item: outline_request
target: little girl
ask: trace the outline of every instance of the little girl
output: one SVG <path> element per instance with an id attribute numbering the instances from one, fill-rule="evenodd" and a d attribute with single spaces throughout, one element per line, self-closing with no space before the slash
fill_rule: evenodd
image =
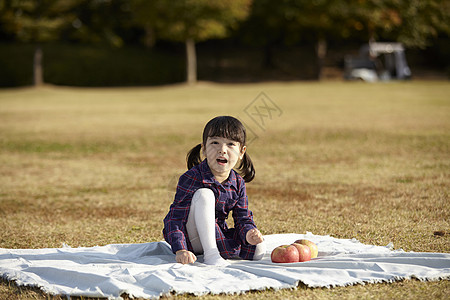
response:
<path id="1" fill-rule="evenodd" d="M 188 171 L 181 176 L 178 183 L 175 198 L 165 219 L 163 232 L 165 240 L 171 245 L 173 251 L 176 255 L 176 261 L 183 264 L 194 263 L 197 259 L 196 255 L 203 254 L 205 264 L 227 266 L 228 262 L 224 259 L 239 258 L 251 260 L 260 260 L 265 252 L 265 245 L 262 235 L 255 225 L 252 212 L 248 208 L 248 198 L 246 194 L 245 182 L 250 182 L 255 177 L 255 171 L 251 160 L 246 151 L 246 130 L 240 121 L 233 117 L 227 116 L 219 116 L 209 121 L 204 128 L 202 144 L 196 146 L 187 154 L 187 163 Z M 228 228 L 226 221 L 231 210 L 235 228 Z M 239 173 L 232 169 L 238 164 Z"/>

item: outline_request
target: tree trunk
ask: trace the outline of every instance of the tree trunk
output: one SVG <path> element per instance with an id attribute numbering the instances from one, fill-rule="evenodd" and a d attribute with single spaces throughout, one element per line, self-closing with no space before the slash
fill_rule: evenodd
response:
<path id="1" fill-rule="evenodd" d="M 264 60 L 263 65 L 264 69 L 271 70 L 275 69 L 274 56 L 274 47 L 275 43 L 271 42 L 270 42 L 264 46 Z"/>
<path id="2" fill-rule="evenodd" d="M 187 83 L 190 84 L 195 84 L 197 81 L 197 61 L 196 56 L 195 41 L 192 39 L 187 39 L 185 43 L 186 43 L 186 49 L 187 79 Z"/>
<path id="3" fill-rule="evenodd" d="M 145 29 L 144 43 L 147 48 L 149 49 L 154 47 L 155 43 L 155 34 L 153 26 L 147 24 L 144 29 Z"/>
<path id="4" fill-rule="evenodd" d="M 42 49 L 40 45 L 37 45 L 34 52 L 33 69 L 33 82 L 34 86 L 40 86 L 44 83 L 43 76 L 43 64 L 42 66 L 43 56 Z"/>
<path id="5" fill-rule="evenodd" d="M 322 78 L 322 73 L 325 59 L 327 51 L 327 42 L 325 38 L 323 37 L 319 37 L 317 44 L 316 52 L 317 56 L 317 79 L 320 81 Z"/>

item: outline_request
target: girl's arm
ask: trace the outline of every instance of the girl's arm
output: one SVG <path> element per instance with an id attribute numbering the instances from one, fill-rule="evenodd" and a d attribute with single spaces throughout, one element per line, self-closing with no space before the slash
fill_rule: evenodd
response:
<path id="1" fill-rule="evenodd" d="M 163 231 L 165 239 L 171 246 L 173 253 L 175 253 L 179 250 L 188 249 L 186 239 L 184 232 L 184 222 L 183 222 L 185 211 L 183 207 L 178 207 L 172 203 L 169 213 L 168 213 L 164 220 L 164 229 Z"/>
<path id="2" fill-rule="evenodd" d="M 170 210 L 164 220 L 164 236 L 167 242 L 171 245 L 173 253 L 175 253 L 180 250 L 188 250 L 185 232 L 185 225 L 187 221 L 192 198 L 193 193 L 199 188 L 198 179 L 197 181 L 196 176 L 192 176 L 186 173 L 180 177 L 180 178 L 178 183 L 174 201 L 170 207 Z"/>
<path id="3" fill-rule="evenodd" d="M 253 220 L 253 213 L 249 210 L 248 205 L 248 198 L 246 192 L 245 184 L 242 178 L 240 181 L 239 198 L 236 204 L 233 209 L 233 215 L 235 226 L 235 230 L 237 231 L 242 242 L 252 244 L 251 242 L 254 241 L 253 237 L 255 234 L 258 236 L 259 229 L 258 231 Z M 250 241 L 247 237 L 248 234 L 252 241 Z M 250 231 L 254 229 L 258 232 Z"/>

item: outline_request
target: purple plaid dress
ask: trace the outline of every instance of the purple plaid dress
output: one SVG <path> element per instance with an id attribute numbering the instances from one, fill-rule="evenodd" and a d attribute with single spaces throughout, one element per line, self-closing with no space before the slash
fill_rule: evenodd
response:
<path id="1" fill-rule="evenodd" d="M 246 240 L 246 233 L 251 229 L 256 228 L 253 218 L 253 214 L 248 208 L 248 198 L 246 194 L 246 190 L 245 183 L 242 177 L 232 170 L 227 181 L 221 184 L 216 180 L 211 172 L 206 160 L 200 164 L 193 167 L 181 176 L 178 183 L 174 202 L 171 204 L 170 209 L 164 220 L 164 227 L 163 232 L 165 240 L 171 245 L 173 254 L 182 249 L 193 251 L 187 233 L 186 226 L 193 194 L 200 188 L 210 188 L 214 193 L 216 201 L 215 209 L 216 221 L 216 240 L 218 248 L 222 257 L 227 259 L 239 256 L 244 259 L 252 260 L 256 246 L 248 244 Z M 234 220 L 235 228 L 228 228 L 226 220 L 231 211 Z"/>

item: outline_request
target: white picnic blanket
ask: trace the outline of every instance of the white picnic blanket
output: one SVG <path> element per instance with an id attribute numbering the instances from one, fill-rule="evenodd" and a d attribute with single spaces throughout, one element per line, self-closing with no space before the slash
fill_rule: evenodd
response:
<path id="1" fill-rule="evenodd" d="M 344 286 L 359 283 L 391 282 L 402 279 L 437 280 L 450 278 L 450 253 L 427 253 L 405 252 L 401 250 L 392 251 L 392 245 L 384 246 L 365 245 L 354 239 L 339 239 L 328 236 L 308 234 L 281 234 L 265 236 L 267 251 L 265 257 L 260 261 L 231 260 L 231 265 L 224 267 L 209 266 L 202 263 L 202 256 L 195 264 L 185 265 L 177 264 L 167 242 L 156 242 L 140 244 L 114 244 L 103 246 L 74 248 L 66 247 L 55 249 L 0 249 L 0 276 L 6 279 L 15 281 L 18 285 L 35 286 L 50 294 L 77 296 L 104 297 L 118 300 L 124 292 L 130 296 L 152 299 L 173 293 L 177 294 L 190 293 L 197 295 L 226 293 L 230 294 L 241 293 L 251 290 L 276 289 L 296 287 L 300 282 L 310 287 L 323 287 Z M 277 246 L 291 243 L 300 238 L 305 238 L 317 243 L 319 250 L 319 257 L 308 262 L 287 264 L 276 264 L 271 262 L 270 253 Z"/>

